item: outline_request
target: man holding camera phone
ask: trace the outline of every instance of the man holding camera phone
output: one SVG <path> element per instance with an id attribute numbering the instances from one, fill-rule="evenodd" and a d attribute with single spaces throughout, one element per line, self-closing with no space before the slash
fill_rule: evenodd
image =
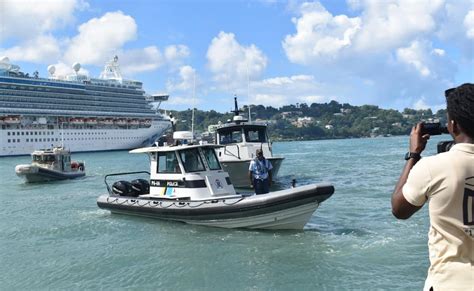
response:
<path id="1" fill-rule="evenodd" d="M 430 224 L 428 244 L 429 248 L 430 264 L 424 290 L 473 290 L 474 282 L 474 126 L 474 84 L 468 83 L 446 91 L 445 94 L 447 103 L 448 121 L 447 128 L 454 140 L 455 144 L 449 151 L 421 159 L 421 154 L 425 148 L 430 135 L 424 131 L 423 123 L 419 123 L 412 129 L 410 137 L 410 149 L 405 158 L 406 163 L 392 196 L 392 214 L 399 219 L 408 219 L 429 200 L 429 206 Z"/>

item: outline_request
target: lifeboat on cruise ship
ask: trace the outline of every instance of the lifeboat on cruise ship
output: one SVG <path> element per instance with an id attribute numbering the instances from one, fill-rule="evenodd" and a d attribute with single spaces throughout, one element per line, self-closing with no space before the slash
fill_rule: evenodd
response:
<path id="1" fill-rule="evenodd" d="M 100 120 L 99 118 L 99 123 L 105 125 L 113 125 L 114 123 L 114 119 L 112 118 L 101 118 Z"/>
<path id="2" fill-rule="evenodd" d="M 22 121 L 21 120 L 20 116 L 6 116 L 3 121 L 6 124 L 18 124 Z"/>
<path id="3" fill-rule="evenodd" d="M 122 126 L 126 126 L 128 124 L 126 119 L 122 118 L 118 119 L 116 119 L 115 122 L 116 125 Z"/>
<path id="4" fill-rule="evenodd" d="M 139 124 L 139 120 L 137 119 L 129 119 L 128 122 L 128 124 L 134 126 L 138 126 Z"/>
<path id="5" fill-rule="evenodd" d="M 59 117 L 58 120 L 58 124 L 68 124 L 69 122 L 69 120 L 67 118 L 63 117 Z"/>
<path id="6" fill-rule="evenodd" d="M 70 121 L 71 124 L 76 125 L 84 125 L 84 119 L 82 118 L 71 118 Z"/>
<path id="7" fill-rule="evenodd" d="M 224 171 L 214 150 L 220 145 L 206 144 L 186 144 L 184 140 L 191 140 L 192 132 L 175 132 L 174 139 L 178 141 L 171 146 L 167 145 L 136 149 L 130 153 L 147 153 L 150 158 L 150 172 L 134 172 L 110 174 L 105 176 L 105 182 L 108 193 L 97 198 L 97 203 L 100 208 L 108 210 L 112 213 L 134 215 L 181 222 L 198 225 L 228 228 L 272 229 L 302 229 L 319 206 L 334 193 L 334 186 L 328 183 L 311 184 L 280 190 L 258 195 L 254 193 L 240 193 L 236 192 L 227 172 Z M 119 180 L 118 176 L 129 177 L 136 174 L 141 176 L 149 175 L 149 179 Z"/>
<path id="8" fill-rule="evenodd" d="M 97 125 L 97 123 L 98 123 L 96 118 L 87 118 L 84 120 L 87 125 Z"/>

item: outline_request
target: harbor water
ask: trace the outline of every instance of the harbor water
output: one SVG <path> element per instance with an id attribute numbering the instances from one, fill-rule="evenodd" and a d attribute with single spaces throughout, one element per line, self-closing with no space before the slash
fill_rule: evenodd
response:
<path id="1" fill-rule="evenodd" d="M 0 290 L 121 290 L 275 290 L 422 290 L 428 266 L 427 236 L 429 219 L 426 206 L 407 221 L 396 220 L 391 214 L 390 197 L 404 163 L 403 158 L 408 146 L 408 137 L 388 137 L 383 138 L 285 142 L 273 143 L 274 152 L 285 156 L 276 187 L 286 187 L 294 178 L 299 185 L 322 181 L 334 183 L 336 193 L 322 204 L 302 231 L 277 231 L 231 230 L 189 225 L 152 219 L 112 214 L 97 207 L 96 198 L 105 192 L 104 175 L 116 172 L 148 170 L 148 156 L 123 151 L 73 154 L 72 159 L 85 161 L 87 177 L 76 180 L 27 185 L 14 174 L 15 165 L 30 162 L 30 156 L 0 158 Z M 450 139 L 445 135 L 432 138 L 424 155 L 435 154 L 437 141 Z"/>

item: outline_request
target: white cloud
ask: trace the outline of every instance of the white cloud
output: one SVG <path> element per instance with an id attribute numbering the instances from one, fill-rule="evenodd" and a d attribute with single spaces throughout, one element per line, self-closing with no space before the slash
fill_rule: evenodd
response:
<path id="1" fill-rule="evenodd" d="M 429 109 L 430 107 L 426 102 L 424 97 L 421 98 L 414 103 L 412 107 L 417 110 L 425 109 Z"/>
<path id="2" fill-rule="evenodd" d="M 334 98 L 329 98 L 324 96 L 314 95 L 312 96 L 304 96 L 299 98 L 299 100 L 303 102 L 308 104 L 317 103 L 322 103 L 326 102 L 330 100 L 334 100 Z"/>
<path id="3" fill-rule="evenodd" d="M 116 12 L 108 12 L 100 18 L 94 18 L 79 26 L 79 34 L 72 39 L 66 52 L 64 58 L 65 62 L 70 63 L 78 61 L 85 64 L 103 65 L 104 61 L 109 59 L 126 43 L 136 38 L 137 32 L 137 26 L 135 21 L 131 16 L 125 15 L 120 11 Z"/>
<path id="4" fill-rule="evenodd" d="M 365 0 L 363 4 L 364 9 L 361 17 L 362 21 L 361 28 L 356 38 L 355 44 L 358 51 L 367 52 L 367 50 L 374 51 L 382 51 L 399 47 L 404 46 L 415 38 L 419 38 L 423 34 L 433 33 L 437 27 L 436 24 L 436 18 L 438 14 L 443 7 L 444 0 L 419 0 L 415 1 L 395 0 L 375 1 Z"/>
<path id="5" fill-rule="evenodd" d="M 73 13 L 75 9 L 87 7 L 85 2 L 73 0 L 44 0 L 40 1 L 22 0 L 2 0 L 0 3 L 0 16 L 1 20 L 0 31 L 0 42 L 11 37 L 21 40 L 28 40 L 42 34 L 66 26 L 74 21 Z"/>
<path id="6" fill-rule="evenodd" d="M 166 61 L 171 65 L 169 66 L 179 66 L 182 62 L 185 59 L 190 56 L 190 51 L 188 47 L 184 45 L 170 45 L 165 48 L 164 53 Z"/>
<path id="7" fill-rule="evenodd" d="M 179 79 L 178 81 L 170 80 L 167 82 L 167 89 L 169 92 L 182 91 L 188 91 L 187 93 L 191 96 L 195 81 L 197 82 L 196 77 L 196 73 L 195 69 L 190 66 L 182 66 L 179 70 Z"/>
<path id="8" fill-rule="evenodd" d="M 311 103 L 318 102 L 326 102 L 330 100 L 328 92 L 324 85 L 315 80 L 314 76 L 308 75 L 295 75 L 293 76 L 289 76 L 270 78 L 259 81 L 254 81 L 250 83 L 250 97 L 245 103 L 258 104 L 262 104 L 268 106 L 280 106 L 284 104 L 293 104 L 297 102 Z"/>
<path id="9" fill-rule="evenodd" d="M 281 106 L 289 104 L 286 96 L 279 94 L 256 94 L 253 100 L 254 104 L 265 105 L 275 107 L 281 107 Z"/>
<path id="10" fill-rule="evenodd" d="M 474 39 L 474 10 L 470 10 L 465 17 L 463 23 L 466 29 L 466 37 L 469 39 Z"/>
<path id="11" fill-rule="evenodd" d="M 208 67 L 214 76 L 213 78 L 219 87 L 234 91 L 238 88 L 246 88 L 247 82 L 247 78 L 252 79 L 258 78 L 267 66 L 267 58 L 255 45 L 245 46 L 239 44 L 236 40 L 234 34 L 230 33 L 220 32 L 212 41 L 207 51 Z"/>
<path id="12" fill-rule="evenodd" d="M 152 71 L 160 67 L 164 62 L 163 57 L 161 53 L 157 47 L 153 46 L 149 46 L 142 49 L 127 50 L 119 53 L 119 57 L 122 71 L 125 74 L 133 74 L 148 71 Z"/>
<path id="13" fill-rule="evenodd" d="M 397 50 L 397 57 L 399 61 L 405 63 L 414 67 L 418 71 L 421 76 L 426 77 L 432 73 L 425 63 L 425 53 L 423 45 L 420 42 L 416 41 L 409 46 L 411 47 L 401 48 Z"/>
<path id="14" fill-rule="evenodd" d="M 60 45 L 56 38 L 50 35 L 41 35 L 26 41 L 20 45 L 9 48 L 4 50 L 0 48 L 0 55 L 6 55 L 11 59 L 17 61 L 24 61 L 36 63 L 49 62 L 53 62 L 57 61 L 61 54 L 60 49 Z"/>
<path id="15" fill-rule="evenodd" d="M 360 28 L 360 18 L 350 18 L 344 15 L 340 15 L 333 17 L 319 2 L 315 3 L 305 3 L 301 5 L 301 18 L 292 20 L 296 26 L 296 34 L 292 35 L 287 35 L 283 43 L 283 47 L 290 61 L 301 64 L 307 64 L 326 57 L 336 57 L 343 49 L 351 46 L 355 35 Z"/>

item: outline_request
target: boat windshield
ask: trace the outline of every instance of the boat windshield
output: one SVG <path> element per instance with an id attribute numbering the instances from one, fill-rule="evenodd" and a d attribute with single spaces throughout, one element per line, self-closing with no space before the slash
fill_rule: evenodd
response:
<path id="1" fill-rule="evenodd" d="M 266 138 L 266 132 L 265 127 L 257 127 L 253 128 L 246 128 L 244 129 L 246 142 L 258 142 L 263 143 L 267 141 Z"/>
<path id="2" fill-rule="evenodd" d="M 210 170 L 220 170 L 221 168 L 215 153 L 214 149 L 210 148 L 202 148 L 204 155 Z"/>
<path id="3" fill-rule="evenodd" d="M 55 156 L 53 155 L 33 155 L 33 161 L 39 163 L 53 163 L 55 160 Z"/>
<path id="4" fill-rule="evenodd" d="M 239 143 L 242 142 L 242 138 L 241 129 L 239 128 L 235 129 L 231 129 L 223 130 L 219 132 L 219 144 Z"/>
<path id="5" fill-rule="evenodd" d="M 181 150 L 179 153 L 184 166 L 186 172 L 192 172 L 205 171 L 205 169 L 199 154 L 198 148 L 195 148 L 191 149 Z"/>
<path id="6" fill-rule="evenodd" d="M 157 172 L 160 173 L 181 173 L 181 172 L 175 152 L 159 152 L 158 154 L 157 161 L 158 159 Z"/>

